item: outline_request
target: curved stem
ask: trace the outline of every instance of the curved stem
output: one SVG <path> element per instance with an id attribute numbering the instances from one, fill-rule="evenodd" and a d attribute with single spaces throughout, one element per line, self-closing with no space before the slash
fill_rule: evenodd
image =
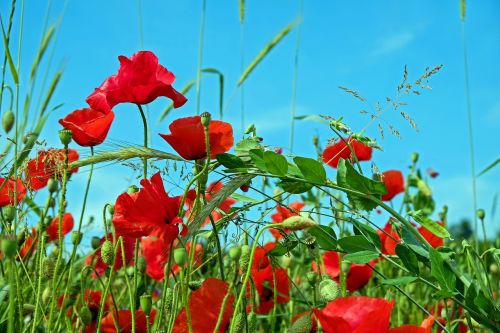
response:
<path id="1" fill-rule="evenodd" d="M 145 115 L 144 111 L 141 105 L 137 104 L 142 120 L 144 129 L 144 139 L 143 137 L 144 143 L 144 147 L 148 149 L 148 128 L 147 119 Z M 143 157 L 143 178 L 147 180 L 147 157 Z"/>

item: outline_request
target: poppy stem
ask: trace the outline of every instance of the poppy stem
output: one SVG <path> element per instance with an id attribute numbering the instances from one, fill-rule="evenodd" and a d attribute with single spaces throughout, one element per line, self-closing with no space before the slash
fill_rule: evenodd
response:
<path id="1" fill-rule="evenodd" d="M 142 120 L 144 129 L 144 148 L 148 148 L 148 128 L 147 119 L 145 115 L 144 111 L 141 105 L 137 104 Z M 147 157 L 143 157 L 143 178 L 147 180 L 147 173 L 148 167 L 147 165 L 148 161 Z"/>

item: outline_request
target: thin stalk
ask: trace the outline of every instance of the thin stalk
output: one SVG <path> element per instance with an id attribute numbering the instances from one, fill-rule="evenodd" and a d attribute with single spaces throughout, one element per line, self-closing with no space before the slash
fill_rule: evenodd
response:
<path id="1" fill-rule="evenodd" d="M 200 109 L 201 87 L 202 60 L 203 54 L 204 34 L 205 24 L 206 2 L 206 0 L 202 0 L 202 4 L 200 24 L 199 38 L 198 61 L 197 69 L 196 86 L 196 115 L 200 115 Z"/>
<path id="2" fill-rule="evenodd" d="M 216 333 L 220 332 L 219 331 L 220 326 L 222 322 L 223 315 L 225 311 L 226 305 L 232 292 L 233 283 L 231 283 L 228 288 L 228 290 L 222 302 L 221 307 L 217 320 L 216 325 L 213 332 Z"/>
<path id="3" fill-rule="evenodd" d="M 143 123 L 144 133 L 143 138 L 144 136 L 144 148 L 148 148 L 148 128 L 147 119 L 143 109 L 141 105 L 137 104 L 141 117 Z M 147 157 L 143 157 L 143 178 L 147 180 L 147 161 L 148 161 Z"/>
<path id="4" fill-rule="evenodd" d="M 185 281 L 184 276 L 184 267 L 180 267 L 180 284 L 181 300 L 184 306 L 186 312 L 186 316 L 188 325 L 188 329 L 189 333 L 193 333 L 191 314 L 189 307 L 188 294 L 188 288 L 187 284 L 184 284 Z"/>
<path id="5" fill-rule="evenodd" d="M 98 323 L 97 327 L 96 332 L 100 332 L 100 330 L 102 322 L 102 317 L 104 313 L 105 304 L 106 302 L 107 296 L 110 290 L 112 281 L 113 279 L 114 268 L 116 260 L 118 249 L 119 243 L 116 243 L 114 247 L 114 252 L 112 264 L 110 270 L 109 276 L 107 280 L 103 295 L 102 295 L 101 299 L 101 303 L 99 308 Z M 131 309 L 131 313 L 135 312 L 135 309 Z M 132 328 L 133 332 L 135 328 L 135 324 Z"/>

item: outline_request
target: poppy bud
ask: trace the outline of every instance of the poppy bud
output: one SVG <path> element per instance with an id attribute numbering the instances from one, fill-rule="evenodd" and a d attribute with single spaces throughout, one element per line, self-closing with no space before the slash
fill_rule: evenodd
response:
<path id="1" fill-rule="evenodd" d="M 42 265 L 42 277 L 48 280 L 52 278 L 54 273 L 55 267 L 55 263 L 53 259 L 49 257 L 48 257 L 44 259 Z"/>
<path id="2" fill-rule="evenodd" d="M 251 125 L 248 125 L 246 129 L 244 134 L 249 134 L 253 133 L 255 136 L 256 128 L 254 124 L 249 124 Z"/>
<path id="3" fill-rule="evenodd" d="M 114 255 L 114 250 L 112 242 L 108 240 L 105 240 L 101 247 L 101 256 L 102 260 L 105 264 L 110 265 L 113 263 Z"/>
<path id="4" fill-rule="evenodd" d="M 92 249 L 97 250 L 95 249 L 99 248 L 100 244 L 100 238 L 96 236 L 93 236 L 91 240 L 91 245 Z"/>
<path id="5" fill-rule="evenodd" d="M 280 266 L 285 269 L 289 267 L 291 262 L 291 257 L 289 255 L 285 255 L 285 256 L 280 257 Z"/>
<path id="6" fill-rule="evenodd" d="M 319 284 L 319 292 L 320 296 L 325 302 L 329 302 L 334 300 L 337 298 L 339 291 L 338 286 L 336 282 L 328 278 L 324 278 Z"/>
<path id="7" fill-rule="evenodd" d="M 22 314 L 24 315 L 28 315 L 34 312 L 35 308 L 35 306 L 31 304 L 23 304 L 22 309 Z"/>
<path id="8" fill-rule="evenodd" d="M 317 281 L 317 273 L 315 272 L 308 272 L 306 275 L 307 280 L 311 285 L 315 285 Z"/>
<path id="9" fill-rule="evenodd" d="M 53 178 L 51 178 L 48 180 L 47 187 L 49 192 L 52 193 L 56 192 L 58 189 L 58 181 Z"/>
<path id="10" fill-rule="evenodd" d="M 498 265 L 494 264 L 492 264 L 489 266 L 489 270 L 491 274 L 496 275 L 499 273 L 499 269 Z"/>
<path id="11" fill-rule="evenodd" d="M 139 188 L 137 186 L 133 185 L 132 185 L 128 188 L 127 192 L 128 194 L 132 194 L 138 192 L 139 192 Z"/>
<path id="12" fill-rule="evenodd" d="M 175 261 L 179 266 L 184 267 L 184 266 L 188 260 L 188 256 L 187 251 L 183 248 L 178 248 L 174 250 L 174 259 Z"/>
<path id="13" fill-rule="evenodd" d="M 3 114 L 2 119 L 2 124 L 3 128 L 6 133 L 9 133 L 13 126 L 15 121 L 15 116 L 12 110 L 9 110 Z"/>
<path id="14" fill-rule="evenodd" d="M 140 273 L 143 274 L 146 272 L 147 265 L 146 258 L 143 256 L 139 256 L 137 264 L 137 268 Z"/>
<path id="15" fill-rule="evenodd" d="M 249 263 L 250 257 L 250 248 L 248 245 L 245 245 L 241 246 L 241 254 L 239 260 L 240 267 L 245 271 L 247 270 L 247 267 Z"/>
<path id="16" fill-rule="evenodd" d="M 288 331 L 290 333 L 308 333 L 311 331 L 313 324 L 311 316 L 306 314 L 297 319 L 292 325 Z"/>
<path id="17" fill-rule="evenodd" d="M 9 222 L 13 221 L 15 217 L 15 207 L 8 205 L 9 206 L 5 206 L 2 211 L 3 216 L 6 221 Z"/>
<path id="18" fill-rule="evenodd" d="M 208 127 L 211 121 L 211 114 L 208 112 L 203 112 L 201 115 L 201 122 L 204 127 Z"/>
<path id="19" fill-rule="evenodd" d="M 59 137 L 61 142 L 64 146 L 68 146 L 69 144 L 72 140 L 72 134 L 71 130 L 65 129 L 63 129 L 59 131 Z"/>
<path id="20" fill-rule="evenodd" d="M 193 291 L 198 289 L 202 286 L 203 280 L 192 280 L 194 281 L 189 281 L 188 286 Z"/>
<path id="21" fill-rule="evenodd" d="M 168 315 L 170 312 L 172 308 L 173 292 L 172 288 L 167 288 L 165 298 L 163 301 L 165 302 L 165 306 L 164 307 L 166 315 Z"/>
<path id="22" fill-rule="evenodd" d="M 42 301 L 45 305 L 46 304 L 50 301 L 51 293 L 51 289 L 47 286 L 42 293 Z"/>
<path id="23" fill-rule="evenodd" d="M 241 247 L 237 246 L 233 246 L 229 251 L 229 257 L 234 261 L 238 261 L 241 255 Z"/>
<path id="24" fill-rule="evenodd" d="M 151 312 L 152 306 L 152 302 L 151 295 L 147 294 L 144 294 L 140 296 L 140 305 L 142 310 L 148 317 Z"/>
<path id="25" fill-rule="evenodd" d="M 71 235 L 71 241 L 73 245 L 78 246 L 80 243 L 82 239 L 82 233 L 78 231 L 73 231 Z"/>
<path id="26" fill-rule="evenodd" d="M 78 314 L 81 320 L 84 324 L 86 326 L 90 325 L 92 321 L 92 314 L 90 310 L 87 306 L 83 306 L 79 311 Z"/>
<path id="27" fill-rule="evenodd" d="M 248 326 L 248 332 L 250 333 L 254 333 L 256 332 L 257 324 L 257 317 L 255 313 L 255 312 L 251 311 L 247 318 Z"/>
<path id="28" fill-rule="evenodd" d="M 233 332 L 237 333 L 241 333 L 244 332 L 244 325 L 245 323 L 243 314 L 240 311 L 235 317 L 233 320 L 234 320 Z"/>
<path id="29" fill-rule="evenodd" d="M 412 152 L 411 159 L 413 163 L 417 163 L 417 162 L 419 158 L 419 154 L 415 152 L 413 154 Z"/>
<path id="30" fill-rule="evenodd" d="M 312 220 L 306 217 L 299 215 L 295 215 L 297 216 L 292 216 L 286 219 L 281 223 L 283 227 L 293 231 L 301 230 L 316 226 L 317 224 Z"/>
<path id="31" fill-rule="evenodd" d="M 485 213 L 484 209 L 477 209 L 476 214 L 477 217 L 481 220 L 483 220 L 485 217 Z"/>
<path id="32" fill-rule="evenodd" d="M 13 258 L 16 254 L 17 250 L 17 240 L 15 237 L 11 236 L 5 236 L 1 241 L 1 251 L 5 256 L 9 258 Z"/>
<path id="33" fill-rule="evenodd" d="M 108 213 L 111 215 L 115 214 L 114 213 L 114 205 L 110 204 L 108 204 L 107 207 Z"/>

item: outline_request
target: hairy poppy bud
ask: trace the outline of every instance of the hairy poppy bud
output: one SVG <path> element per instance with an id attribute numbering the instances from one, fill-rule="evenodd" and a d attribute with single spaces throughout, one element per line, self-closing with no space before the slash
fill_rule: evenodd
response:
<path id="1" fill-rule="evenodd" d="M 317 281 L 317 278 L 318 276 L 316 272 L 308 272 L 306 275 L 307 280 L 311 285 L 315 285 Z"/>
<path id="2" fill-rule="evenodd" d="M 168 315 L 170 312 L 172 308 L 173 292 L 172 288 L 167 288 L 165 298 L 162 302 L 164 301 L 165 302 L 165 306 L 164 307 L 166 315 Z"/>
<path id="3" fill-rule="evenodd" d="M 240 311 L 235 317 L 233 320 L 235 321 L 234 324 L 234 328 L 233 332 L 237 333 L 241 333 L 244 332 L 245 323 L 243 314 Z"/>
<path id="4" fill-rule="evenodd" d="M 56 192 L 58 189 L 58 181 L 56 179 L 52 178 L 51 177 L 48 181 L 47 186 L 49 192 L 52 193 Z"/>
<path id="5" fill-rule="evenodd" d="M 146 258 L 143 256 L 139 256 L 137 264 L 137 268 L 140 273 L 143 274 L 146 272 L 147 265 Z"/>
<path id="6" fill-rule="evenodd" d="M 114 213 L 114 205 L 110 204 L 108 204 L 107 207 L 108 213 L 111 215 L 115 214 Z"/>
<path id="7" fill-rule="evenodd" d="M 249 263 L 250 257 L 250 247 L 247 245 L 242 245 L 241 248 L 241 254 L 239 260 L 240 267 L 245 271 L 247 270 L 247 267 Z"/>
<path id="8" fill-rule="evenodd" d="M 93 236 L 91 240 L 91 245 L 92 249 L 97 250 L 95 249 L 99 248 L 100 244 L 100 238 L 96 236 Z"/>
<path id="9" fill-rule="evenodd" d="M 241 247 L 239 246 L 233 246 L 229 251 L 229 257 L 234 261 L 238 261 L 241 255 Z"/>
<path id="10" fill-rule="evenodd" d="M 64 146 L 68 146 L 69 144 L 72 140 L 72 134 L 71 130 L 65 129 L 59 131 L 59 137 L 61 142 Z"/>
<path id="11" fill-rule="evenodd" d="M 477 209 L 476 214 L 477 217 L 482 220 L 485 218 L 485 213 L 484 209 Z"/>
<path id="12" fill-rule="evenodd" d="M 71 240 L 72 244 L 76 246 L 79 245 L 82 239 L 82 233 L 78 231 L 73 231 L 71 235 Z"/>
<path id="13" fill-rule="evenodd" d="M 198 289 L 202 286 L 203 280 L 191 280 L 193 281 L 189 281 L 188 286 L 193 291 Z"/>
<path id="14" fill-rule="evenodd" d="M 3 216 L 6 221 L 9 222 L 13 221 L 15 217 L 15 210 L 16 208 L 10 205 L 6 206 L 5 206 L 2 211 Z"/>
<path id="15" fill-rule="evenodd" d="M 9 110 L 3 114 L 2 119 L 2 124 L 3 128 L 6 133 L 9 133 L 13 126 L 15 121 L 15 116 L 12 110 Z"/>
<path id="16" fill-rule="evenodd" d="M 208 112 L 203 112 L 201 115 L 201 122 L 204 127 L 208 127 L 211 121 L 211 114 Z"/>
<path id="17" fill-rule="evenodd" d="M 257 324 L 257 317 L 255 313 L 255 312 L 251 311 L 247 318 L 248 326 L 248 332 L 250 333 L 254 333 L 256 332 Z"/>
<path id="18" fill-rule="evenodd" d="M 151 295 L 147 294 L 144 294 L 140 296 L 140 305 L 143 312 L 148 316 L 151 312 L 152 306 L 152 302 Z"/>
<path id="19" fill-rule="evenodd" d="M 174 250 L 174 259 L 177 264 L 182 267 L 186 264 L 188 260 L 188 256 L 187 251 L 183 248 L 178 248 Z"/>
<path id="20" fill-rule="evenodd" d="M 417 162 L 419 158 L 419 154 L 415 152 L 413 154 L 412 152 L 411 159 L 413 163 L 417 163 Z"/>
<path id="21" fill-rule="evenodd" d="M 54 273 L 55 267 L 55 263 L 53 259 L 49 257 L 48 257 L 44 259 L 42 265 L 42 277 L 48 280 L 52 278 Z"/>
<path id="22" fill-rule="evenodd" d="M 281 223 L 283 227 L 293 231 L 306 229 L 317 225 L 314 221 L 306 217 L 299 215 L 295 215 L 297 216 L 292 216 L 286 219 Z"/>
<path id="23" fill-rule="evenodd" d="M 307 314 L 306 314 L 297 319 L 292 325 L 288 331 L 290 333 L 308 333 L 311 331 L 313 324 L 311 316 Z"/>
<path id="24" fill-rule="evenodd" d="M 9 236 L 5 236 L 1 241 L 1 251 L 5 256 L 9 258 L 13 258 L 16 254 L 17 248 L 17 240 L 15 237 Z"/>
<path id="25" fill-rule="evenodd" d="M 114 255 L 114 250 L 112 242 L 108 240 L 105 240 L 101 247 L 101 256 L 102 260 L 105 264 L 110 265 L 113 263 Z"/>
<path id="26" fill-rule="evenodd" d="M 319 287 L 319 292 L 320 296 L 325 302 L 329 302 L 334 300 L 337 298 L 339 290 L 338 291 L 338 286 L 336 282 L 328 278 L 325 278 L 320 282 Z"/>
<path id="27" fill-rule="evenodd" d="M 132 185 L 128 188 L 127 192 L 128 194 L 132 194 L 138 192 L 139 192 L 139 188 L 137 186 L 133 185 Z"/>
<path id="28" fill-rule="evenodd" d="M 92 314 L 90 310 L 87 306 L 83 306 L 79 311 L 78 314 L 81 320 L 84 324 L 86 326 L 90 325 L 92 321 Z"/>

